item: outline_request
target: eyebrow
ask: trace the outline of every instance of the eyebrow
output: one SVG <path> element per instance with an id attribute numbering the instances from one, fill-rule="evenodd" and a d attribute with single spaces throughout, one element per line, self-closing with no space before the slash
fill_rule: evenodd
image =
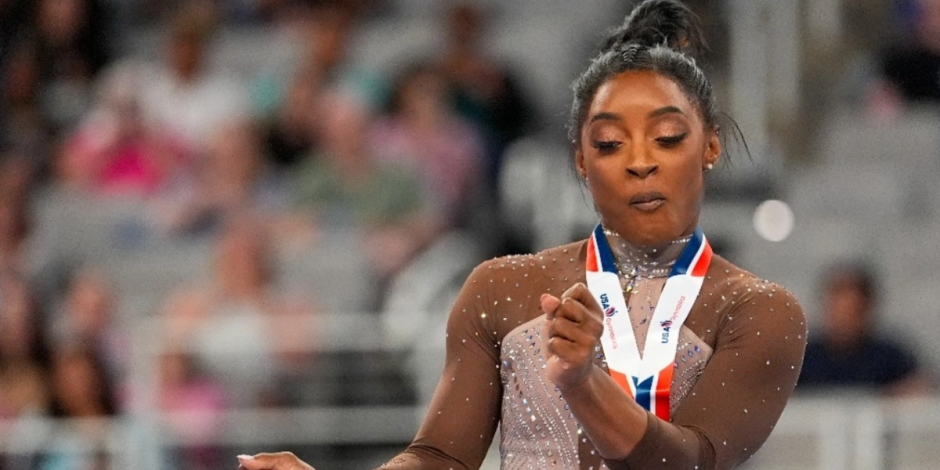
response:
<path id="1" fill-rule="evenodd" d="M 655 110 L 650 113 L 648 117 L 652 119 L 658 117 L 668 114 L 676 113 L 682 115 L 684 115 L 683 111 L 679 108 L 675 106 L 666 106 Z"/>
<path id="2" fill-rule="evenodd" d="M 622 117 L 616 113 L 604 112 L 600 112 L 591 117 L 590 122 L 591 123 L 602 120 L 613 121 L 622 121 Z"/>
<path id="3" fill-rule="evenodd" d="M 673 113 L 682 115 L 686 115 L 681 109 L 675 106 L 667 106 L 656 109 L 648 114 L 648 119 L 656 118 L 664 115 Z M 589 123 L 602 120 L 609 121 L 623 121 L 622 117 L 618 114 L 609 112 L 600 112 L 591 117 Z"/>

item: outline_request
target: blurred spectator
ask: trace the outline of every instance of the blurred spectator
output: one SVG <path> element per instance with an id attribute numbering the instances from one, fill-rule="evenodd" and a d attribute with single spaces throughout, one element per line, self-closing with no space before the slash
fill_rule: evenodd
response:
<path id="1" fill-rule="evenodd" d="M 48 352 L 46 338 L 45 322 L 27 285 L 21 278 L 11 275 L 0 275 L 0 358 L 7 358 L 26 359 L 44 365 L 48 363 Z"/>
<path id="2" fill-rule="evenodd" d="M 249 23 L 266 22 L 278 17 L 280 13 L 288 7 L 291 2 L 290 0 L 218 0 L 223 15 L 226 20 L 236 23 Z"/>
<path id="3" fill-rule="evenodd" d="M 74 124 L 87 107 L 91 92 L 91 86 L 96 75 L 110 60 L 111 27 L 105 5 L 99 0 L 38 0 L 35 4 L 35 43 L 39 66 L 40 80 L 43 84 L 43 105 L 46 115 L 61 127 L 68 127 Z"/>
<path id="4" fill-rule="evenodd" d="M 809 341 L 799 382 L 799 388 L 805 391 L 819 388 L 849 387 L 865 389 L 896 396 L 922 394 L 930 389 L 929 381 L 920 369 L 916 359 L 907 346 L 882 336 L 875 328 L 875 310 L 878 298 L 878 286 L 873 273 L 864 266 L 847 264 L 832 267 L 823 279 L 824 290 L 823 305 L 823 332 Z"/>
<path id="5" fill-rule="evenodd" d="M 282 104 L 268 120 L 265 129 L 265 146 L 271 161 L 279 168 L 292 170 L 303 157 L 317 147 L 316 135 L 314 128 L 317 107 L 316 97 L 319 91 L 317 83 L 300 76 L 296 78 L 289 86 Z"/>
<path id="6" fill-rule="evenodd" d="M 102 361 L 88 346 L 80 342 L 61 342 L 53 349 L 51 367 L 55 415 L 69 417 L 105 417 L 115 415 L 118 410 L 114 388 L 107 374 Z"/>
<path id="7" fill-rule="evenodd" d="M 421 180 L 407 166 L 394 162 L 376 162 L 368 142 L 361 136 L 368 135 L 372 118 L 356 100 L 338 91 L 323 98 L 321 149 L 303 162 L 295 174 L 293 188 L 295 202 L 306 211 L 314 213 L 319 225 L 353 224 L 366 231 L 366 250 L 370 251 L 372 264 L 380 278 L 387 278 L 396 272 L 421 248 L 427 244 L 440 230 L 441 223 L 422 189 Z"/>
<path id="8" fill-rule="evenodd" d="M 230 76 L 216 73 L 209 69 L 208 56 L 210 43 L 215 27 L 214 9 L 203 3 L 189 3 L 179 10 L 169 29 L 166 45 L 166 63 L 142 73 L 143 82 L 140 86 L 142 107 L 145 118 L 152 121 L 176 135 L 181 136 L 186 144 L 196 152 L 203 150 L 209 137 L 214 135 L 224 123 L 246 115 L 245 91 L 240 83 Z"/>
<path id="9" fill-rule="evenodd" d="M 433 66 L 418 64 L 406 69 L 395 86 L 391 104 L 391 113 L 377 124 L 373 137 L 373 143 L 380 163 L 410 166 L 422 179 L 432 200 L 437 203 L 440 217 L 446 227 L 459 226 L 467 221 L 473 203 L 480 190 L 481 172 L 484 165 L 484 155 L 479 136 L 475 129 L 452 111 L 447 98 L 447 83 L 443 75 Z"/>
<path id="10" fill-rule="evenodd" d="M 0 162 L 0 276 L 7 274 L 24 274 L 25 266 L 25 246 L 30 229 L 29 201 L 28 194 L 30 174 L 27 162 L 10 160 Z"/>
<path id="11" fill-rule="evenodd" d="M 229 222 L 217 239 L 212 279 L 207 285 L 178 292 L 171 298 L 165 309 L 169 343 L 187 345 L 199 366 L 225 386 L 227 401 L 234 406 L 250 406 L 275 402 L 280 398 L 275 389 L 278 361 L 277 351 L 304 339 L 304 320 L 309 320 L 310 309 L 305 303 L 286 298 L 275 286 L 271 247 L 264 233 L 247 218 Z"/>
<path id="12" fill-rule="evenodd" d="M 321 90 L 339 88 L 353 95 L 369 107 L 376 107 L 385 101 L 385 84 L 374 72 L 358 64 L 348 63 L 347 52 L 353 33 L 358 10 L 354 2 L 325 2 L 316 6 L 299 7 L 296 11 L 294 34 L 299 60 L 288 69 L 264 73 L 253 85 L 253 99 L 257 114 L 264 116 L 269 123 L 266 141 L 272 159 L 282 167 L 290 167 L 317 145 L 315 132 L 312 132 L 311 122 L 316 123 L 318 106 L 314 98 Z"/>
<path id="13" fill-rule="evenodd" d="M 868 98 L 870 110 L 881 115 L 893 115 L 904 103 L 940 103 L 940 0 L 907 0 L 902 2 L 908 11 L 907 22 L 910 30 L 905 42 L 894 46 L 882 55 L 882 78 L 873 84 Z"/>
<path id="14" fill-rule="evenodd" d="M 79 344 L 60 343 L 53 352 L 51 370 L 53 406 L 54 415 L 61 418 L 83 418 L 61 429 L 55 437 L 56 442 L 39 467 L 43 470 L 99 469 L 108 460 L 105 456 L 109 439 L 113 440 L 111 422 L 95 418 L 111 418 L 116 416 L 118 410 L 114 389 L 100 360 L 91 349 Z"/>
<path id="15" fill-rule="evenodd" d="M 89 345 L 104 367 L 111 383 L 122 383 L 130 353 L 130 341 L 128 335 L 120 326 L 114 314 L 115 302 L 113 289 L 103 275 L 93 270 L 85 268 L 77 271 L 71 277 L 60 312 L 55 318 L 53 326 L 54 335 L 60 343 L 77 342 Z"/>
<path id="16" fill-rule="evenodd" d="M 510 142 L 522 136 L 525 131 L 533 128 L 533 111 L 524 98 L 517 79 L 506 69 L 486 54 L 480 43 L 486 27 L 486 15 L 479 5 L 469 2 L 462 2 L 450 7 L 445 23 L 447 43 L 441 58 L 441 69 L 454 88 L 457 109 L 460 114 L 478 126 L 485 140 L 487 160 L 484 169 L 485 180 L 495 189 L 503 151 Z"/>
<path id="17" fill-rule="evenodd" d="M 35 361 L 11 358 L 0 358 L 0 419 L 8 420 L 28 415 L 42 415 L 48 412 L 49 400 L 45 370 Z"/>
<path id="18" fill-rule="evenodd" d="M 4 61 L 0 62 L 0 153 L 6 153 L 10 155 L 0 155 L 0 159 L 19 158 L 27 161 L 37 168 L 44 167 L 51 127 L 40 105 L 40 67 L 37 53 L 29 42 L 21 41 L 10 44 Z"/>
<path id="19" fill-rule="evenodd" d="M 16 37 L 21 36 L 27 24 L 28 2 L 24 0 L 0 0 L 0 64 L 3 64 L 10 50 L 10 47 Z"/>
<path id="20" fill-rule="evenodd" d="M 181 141 L 163 130 L 158 123 L 145 122 L 141 111 L 138 90 L 141 81 L 136 72 L 131 66 L 115 67 L 102 81 L 97 102 L 78 130 L 68 139 L 63 149 L 60 172 L 65 184 L 97 194 L 128 196 L 146 196 L 165 188 L 174 177 L 178 177 L 189 161 Z"/>
<path id="21" fill-rule="evenodd" d="M 5 421 L 0 428 L 0 436 L 5 442 L 16 445 L 17 440 L 35 431 L 34 418 L 43 418 L 51 409 L 47 369 L 48 353 L 46 346 L 44 324 L 26 284 L 19 278 L 12 274 L 0 272 L 0 421 Z M 21 454 L 0 457 L 0 469 L 36 469 L 37 455 Z"/>
<path id="22" fill-rule="evenodd" d="M 171 349 L 160 357 L 159 371 L 160 377 L 159 399 L 160 409 L 166 414 L 168 430 L 187 445 L 169 457 L 172 461 L 167 463 L 170 468 L 205 469 L 221 467 L 221 450 L 207 443 L 221 433 L 226 406 L 224 392 L 221 386 L 208 378 L 196 372 L 194 362 L 191 356 L 183 352 Z"/>
<path id="23" fill-rule="evenodd" d="M 161 218 L 170 229 L 177 232 L 198 232 L 216 228 L 229 219 L 247 216 L 255 218 L 266 226 L 276 223 L 285 210 L 287 201 L 286 191 L 280 178 L 267 166 L 262 150 L 258 128 L 249 120 L 236 120 L 222 125 L 207 144 L 206 151 L 190 181 L 180 184 L 175 193 L 168 196 Z"/>
<path id="24" fill-rule="evenodd" d="M 0 430 L 0 436 L 4 439 L 6 444 L 16 446 L 17 440 L 32 435 L 35 431 L 37 423 L 33 420 L 45 418 L 49 411 L 48 377 L 44 368 L 34 361 L 23 358 L 0 358 Z M 11 455 L 0 455 L 0 468 L 7 470 L 31 470 L 36 468 L 40 457 L 37 453 L 20 453 Z"/>

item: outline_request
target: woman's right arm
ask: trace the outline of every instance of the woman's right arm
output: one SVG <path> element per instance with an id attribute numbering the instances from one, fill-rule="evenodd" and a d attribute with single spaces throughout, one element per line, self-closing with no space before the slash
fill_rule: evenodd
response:
<path id="1" fill-rule="evenodd" d="M 464 285 L 451 311 L 447 326 L 446 355 L 444 370 L 422 425 L 411 445 L 380 468 L 399 470 L 453 468 L 458 469 L 479 468 L 489 447 L 499 421 L 502 392 L 499 370 L 500 344 L 497 331 L 495 305 L 487 288 L 491 284 L 488 274 L 490 261 L 476 268 Z"/>
<path id="2" fill-rule="evenodd" d="M 445 367 L 424 421 L 411 445 L 404 451 L 382 466 L 383 470 L 450 469 L 479 469 L 489 447 L 499 421 L 502 392 L 499 367 L 500 339 L 496 325 L 497 317 L 496 307 L 487 287 L 491 285 L 489 274 L 491 261 L 477 267 L 463 286 L 448 318 Z M 274 454 L 260 454 L 252 458 L 239 458 L 241 467 L 248 470 L 313 470 L 290 453 Z"/>

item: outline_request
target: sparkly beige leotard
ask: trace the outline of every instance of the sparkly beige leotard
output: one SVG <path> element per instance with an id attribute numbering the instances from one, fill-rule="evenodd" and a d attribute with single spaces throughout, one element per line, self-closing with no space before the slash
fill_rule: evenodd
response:
<path id="1" fill-rule="evenodd" d="M 801 308 L 788 291 L 742 270 L 715 255 L 700 294 L 681 331 L 671 395 L 672 420 L 668 423 L 650 414 L 644 437 L 627 458 L 617 461 L 601 460 L 559 392 L 544 374 L 545 355 L 539 301 L 542 292 L 559 295 L 576 282 L 584 282 L 585 241 L 531 255 L 500 258 L 483 263 L 473 272 L 459 295 L 449 319 L 445 370 L 423 425 L 412 445 L 382 468 L 401 469 L 479 468 L 498 424 L 502 423 L 502 469 L 730 469 L 754 453 L 769 435 L 795 385 L 806 345 L 806 326 Z M 655 248 L 635 248 L 611 233 L 607 234 L 619 266 L 638 345 L 644 345 L 649 320 L 673 263 L 684 248 L 686 238 Z M 598 349 L 597 364 L 604 367 L 603 353 Z"/>

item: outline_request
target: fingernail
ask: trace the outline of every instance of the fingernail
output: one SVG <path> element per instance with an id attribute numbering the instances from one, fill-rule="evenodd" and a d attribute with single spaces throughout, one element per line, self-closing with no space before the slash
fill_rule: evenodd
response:
<path id="1" fill-rule="evenodd" d="M 237 459 L 241 461 L 250 460 L 254 460 L 254 457 L 252 456 L 242 454 L 237 456 Z"/>

